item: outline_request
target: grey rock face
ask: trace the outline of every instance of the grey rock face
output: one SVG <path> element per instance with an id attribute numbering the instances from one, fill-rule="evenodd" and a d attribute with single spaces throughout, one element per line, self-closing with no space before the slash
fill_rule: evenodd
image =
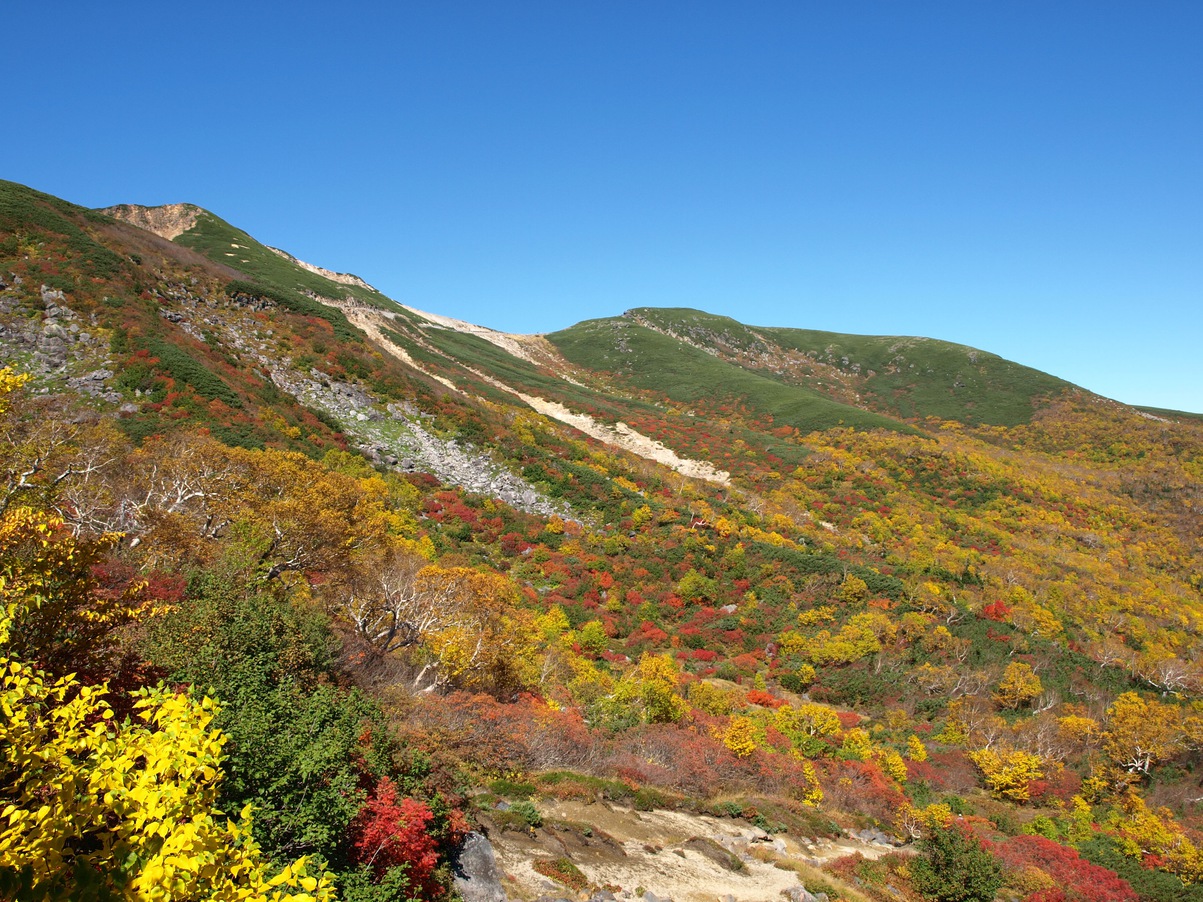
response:
<path id="1" fill-rule="evenodd" d="M 106 397 L 109 393 L 105 384 L 107 380 L 113 377 L 114 373 L 109 369 L 98 369 L 84 375 L 68 379 L 67 385 L 78 392 L 100 397 Z"/>
<path id="2" fill-rule="evenodd" d="M 47 323 L 43 328 L 43 335 L 49 338 L 55 338 L 61 341 L 69 341 L 72 337 L 70 333 L 61 326 L 53 323 Z"/>
<path id="3" fill-rule="evenodd" d="M 40 294 L 44 307 L 49 308 L 53 306 L 58 302 L 64 300 L 65 296 L 61 290 L 56 290 L 47 285 L 43 284 L 40 287 Z"/>
<path id="4" fill-rule="evenodd" d="M 858 832 L 854 832 L 849 835 L 866 843 L 889 846 L 893 846 L 898 845 L 897 841 L 893 838 L 879 830 L 875 829 L 865 829 Z"/>
<path id="5" fill-rule="evenodd" d="M 501 884 L 501 874 L 498 868 L 492 847 L 487 838 L 478 833 L 470 833 L 466 839 L 456 862 L 455 887 L 465 902 L 508 902 L 506 894 Z"/>
<path id="6" fill-rule="evenodd" d="M 48 371 L 58 370 L 65 366 L 67 359 L 67 349 L 64 341 L 56 336 L 48 335 L 42 337 L 38 342 L 34 358 L 41 368 Z"/>

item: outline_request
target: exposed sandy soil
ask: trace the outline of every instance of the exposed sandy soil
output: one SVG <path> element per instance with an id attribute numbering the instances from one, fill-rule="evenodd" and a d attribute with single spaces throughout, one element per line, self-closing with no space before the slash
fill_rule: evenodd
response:
<path id="1" fill-rule="evenodd" d="M 518 832 L 492 833 L 490 838 L 511 899 L 532 899 L 542 894 L 561 895 L 565 892 L 533 869 L 533 862 L 541 858 L 567 856 L 595 886 L 621 887 L 617 896 L 635 898 L 638 887 L 677 902 L 717 902 L 727 895 L 738 902 L 780 901 L 782 891 L 801 883 L 795 871 L 774 865 L 771 861 L 817 863 L 857 852 L 874 859 L 890 850 L 850 840 L 832 841 L 776 836 L 772 838 L 742 822 L 664 810 L 641 812 L 600 802 L 539 802 L 546 823 L 533 837 Z M 713 840 L 741 858 L 746 871 L 731 871 L 687 844 L 695 836 Z M 580 828 L 588 824 L 592 835 L 583 835 Z"/>
<path id="2" fill-rule="evenodd" d="M 539 335 L 519 335 L 506 333 L 437 314 L 430 313 L 405 305 L 401 305 L 407 310 L 441 327 L 462 333 L 474 335 L 492 343 L 516 357 L 538 365 L 546 365 L 551 362 L 560 360 L 558 353 L 546 339 Z"/>
<path id="3" fill-rule="evenodd" d="M 507 389 L 541 414 L 571 426 L 600 441 L 620 448 L 641 457 L 667 466 L 686 476 L 728 486 L 730 473 L 717 469 L 707 462 L 682 458 L 661 443 L 640 433 L 621 422 L 612 427 L 597 421 L 585 414 L 574 412 L 560 403 L 523 394 L 513 389 Z"/>

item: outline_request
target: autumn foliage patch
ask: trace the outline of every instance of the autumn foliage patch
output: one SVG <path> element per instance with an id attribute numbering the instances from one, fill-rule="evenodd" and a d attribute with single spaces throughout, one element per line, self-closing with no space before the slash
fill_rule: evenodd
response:
<path id="1" fill-rule="evenodd" d="M 1034 890 L 1025 897 L 1025 902 L 1136 902 L 1138 896 L 1128 883 L 1111 871 L 1082 859 L 1075 850 L 1040 836 L 1016 836 L 991 845 L 990 849 L 1001 861 L 1009 876 L 1009 881 L 1033 878 L 1024 872 L 1033 868 L 1049 877 L 1052 885 Z"/>
<path id="2" fill-rule="evenodd" d="M 350 825 L 354 861 L 370 868 L 379 877 L 393 867 L 405 867 L 412 882 L 419 885 L 427 885 L 438 862 L 436 844 L 428 829 L 435 816 L 426 803 L 409 798 L 400 798 L 395 784 L 388 776 L 381 778 L 374 791 Z"/>

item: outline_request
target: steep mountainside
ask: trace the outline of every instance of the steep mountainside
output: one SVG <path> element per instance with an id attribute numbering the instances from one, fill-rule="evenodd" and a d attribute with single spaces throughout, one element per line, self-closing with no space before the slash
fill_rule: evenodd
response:
<path id="1" fill-rule="evenodd" d="M 443 896 L 470 825 L 490 832 L 514 897 L 561 889 L 696 898 L 710 885 L 750 900 L 772 864 L 784 889 L 852 900 L 940 898 L 923 866 L 957 847 L 953 871 L 973 859 L 1004 882 L 1006 898 L 1052 902 L 1055 887 L 1109 887 L 1083 899 L 1200 899 L 1199 766 L 1203 735 L 1203 419 L 1127 407 L 985 352 L 930 339 L 858 336 L 753 326 L 692 310 L 642 308 L 545 336 L 510 336 L 396 303 L 360 278 L 299 261 L 193 205 L 89 209 L 0 181 L 0 592 L 4 659 L 103 690 L 120 723 L 142 686 L 192 686 L 222 703 L 215 724 L 229 740 L 208 806 L 254 813 L 252 830 L 269 870 L 308 855 L 350 900 Z M 38 872 L 36 855 L 25 865 L 0 858 L 0 895 L 25 893 Z M 79 855 L 58 865 L 66 897 L 98 872 Z M 0 791 L 17 812 L 37 794 L 4 770 Z M 53 701 L 28 701 L 20 681 L 4 685 L 32 719 Z M 94 835 L 71 849 L 113 848 Z"/>

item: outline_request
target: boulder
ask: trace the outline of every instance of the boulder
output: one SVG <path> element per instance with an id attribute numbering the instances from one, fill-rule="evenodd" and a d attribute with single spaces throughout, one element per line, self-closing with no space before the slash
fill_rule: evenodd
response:
<path id="1" fill-rule="evenodd" d="M 492 845 L 486 837 L 479 833 L 469 833 L 455 861 L 454 886 L 465 902 L 508 902 L 506 894 L 501 884 L 501 873 L 497 865 Z"/>
<path id="2" fill-rule="evenodd" d="M 44 307 L 48 308 L 55 305 L 59 301 L 63 301 L 65 297 L 64 293 L 60 290 L 56 290 L 45 284 L 41 284 L 40 289 L 41 299 Z"/>
<path id="3" fill-rule="evenodd" d="M 746 866 L 738 855 L 726 849 L 716 841 L 705 837 L 694 837 L 681 844 L 683 848 L 697 852 L 727 870 L 735 872 L 741 872 L 746 870 Z"/>

